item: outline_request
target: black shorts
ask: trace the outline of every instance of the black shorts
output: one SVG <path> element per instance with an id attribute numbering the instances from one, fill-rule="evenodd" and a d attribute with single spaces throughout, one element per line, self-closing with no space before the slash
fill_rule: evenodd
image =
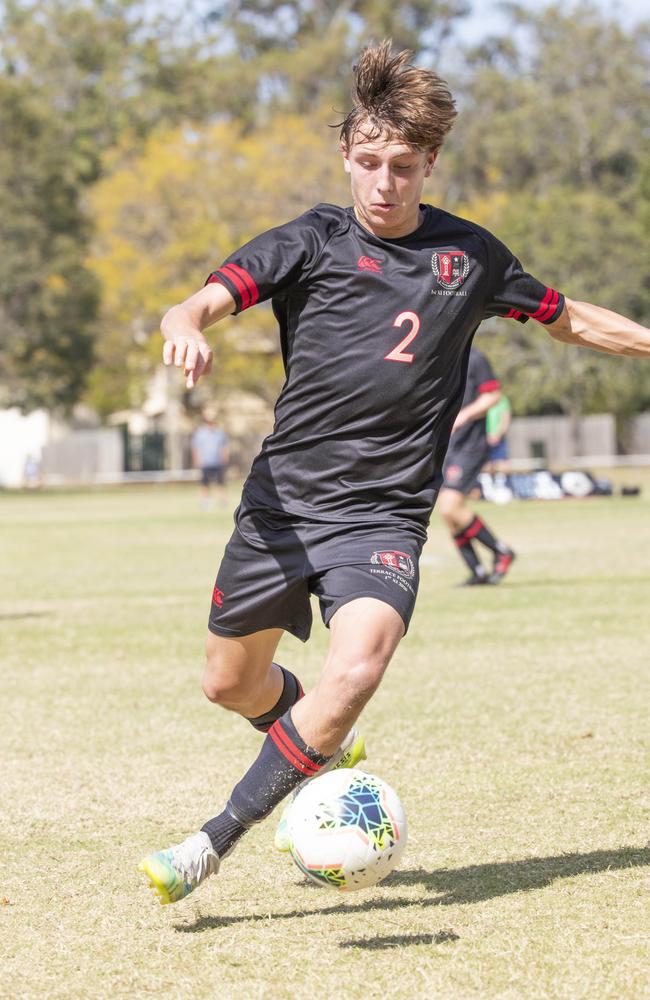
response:
<path id="1" fill-rule="evenodd" d="M 478 477 L 489 456 L 487 445 L 479 449 L 472 448 L 448 450 L 443 469 L 443 486 L 466 495 L 477 485 Z"/>
<path id="2" fill-rule="evenodd" d="M 309 637 L 313 619 L 309 594 L 318 595 L 323 622 L 327 625 L 338 608 L 355 598 L 372 597 L 389 604 L 401 615 L 407 631 L 414 606 L 419 582 L 419 558 L 423 542 L 420 531 L 397 527 L 317 522 L 276 510 L 257 507 L 243 500 L 236 514 L 236 529 L 227 545 L 215 584 L 209 620 L 209 630 L 218 635 L 236 637 L 271 628 L 282 628 L 305 642 Z"/>
<path id="3" fill-rule="evenodd" d="M 201 479 L 202 485 L 207 486 L 212 482 L 223 485 L 225 480 L 225 468 L 222 464 L 217 466 L 206 466 L 201 469 Z"/>

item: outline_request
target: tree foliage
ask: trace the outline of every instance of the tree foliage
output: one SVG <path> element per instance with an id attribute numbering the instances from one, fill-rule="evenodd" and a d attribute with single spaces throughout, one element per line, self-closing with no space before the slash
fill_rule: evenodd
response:
<path id="1" fill-rule="evenodd" d="M 198 129 L 180 129 L 153 134 L 136 157 L 128 145 L 116 151 L 106 176 L 93 190 L 92 207 L 97 229 L 91 264 L 103 287 L 102 336 L 98 342 L 99 363 L 92 381 L 90 399 L 101 412 L 141 402 L 151 365 L 160 357 L 159 319 L 164 309 L 193 293 L 228 254 L 263 230 L 290 219 L 318 200 L 341 200 L 346 191 L 335 142 L 322 115 L 320 125 L 307 130 L 302 116 L 278 115 L 265 128 L 252 131 L 230 122 L 221 122 Z M 215 346 L 214 389 L 239 386 L 273 401 L 282 377 L 276 323 L 269 307 L 262 306 L 218 326 L 210 337 Z"/>
<path id="2" fill-rule="evenodd" d="M 648 196 L 649 121 L 647 99 L 647 63 L 644 32 L 627 33 L 586 4 L 570 13 L 555 5 L 539 13 L 513 8 L 516 44 L 493 41 L 472 54 L 472 73 L 462 93 L 463 108 L 447 168 L 449 188 L 458 200 L 460 212 L 491 229 L 512 248 L 527 269 L 573 298 L 594 302 L 646 323 L 650 316 Z M 534 322 L 522 327 L 495 323 L 498 332 L 487 346 L 510 388 L 518 412 L 559 411 L 574 414 L 605 409 L 624 417 L 650 403 L 650 372 L 636 361 L 609 357 L 560 345 L 546 338 Z"/>
<path id="3" fill-rule="evenodd" d="M 41 405 L 67 408 L 79 399 L 93 355 L 93 320 L 98 306 L 98 282 L 84 264 L 84 247 L 89 227 L 76 198 L 77 177 L 69 162 L 58 124 L 43 110 L 37 92 L 0 77 L 0 204 L 0 241 L 4 247 L 0 259 L 0 369 L 2 373 L 0 399 L 4 405 L 19 405 L 28 410 Z"/>
<path id="4" fill-rule="evenodd" d="M 385 37 L 416 50 L 418 62 L 440 69 L 453 52 L 452 86 L 462 111 L 441 158 L 429 199 L 488 227 L 507 243 L 532 273 L 577 299 L 591 300 L 648 323 L 649 315 L 650 168 L 648 164 L 647 31 L 626 31 L 587 3 L 530 10 L 511 3 L 508 29 L 461 57 L 453 34 L 470 4 L 462 0 L 194 0 L 0 0 L 0 128 L 0 229 L 7 249 L 0 264 L 4 401 L 70 406 L 83 395 L 102 413 L 139 403 L 158 358 L 158 322 L 165 307 L 191 293 L 226 255 L 258 232 L 291 218 L 319 200 L 349 200 L 331 128 L 349 107 L 350 68 L 362 44 Z M 623 417 L 650 405 L 650 373 L 645 365 L 564 347 L 545 336 L 536 323 L 489 322 L 483 337 L 518 412 L 587 412 L 607 408 Z M 260 307 L 216 329 L 215 387 L 243 386 L 271 400 L 282 375 L 271 310 Z"/>

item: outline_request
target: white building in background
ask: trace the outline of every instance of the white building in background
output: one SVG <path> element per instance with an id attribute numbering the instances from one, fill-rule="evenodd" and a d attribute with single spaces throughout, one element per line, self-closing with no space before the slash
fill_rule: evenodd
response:
<path id="1" fill-rule="evenodd" d="M 17 407 L 0 411 L 0 488 L 28 486 L 34 470 L 39 468 L 43 450 L 51 435 L 51 422 L 49 414 L 43 410 L 37 410 L 25 415 Z"/>

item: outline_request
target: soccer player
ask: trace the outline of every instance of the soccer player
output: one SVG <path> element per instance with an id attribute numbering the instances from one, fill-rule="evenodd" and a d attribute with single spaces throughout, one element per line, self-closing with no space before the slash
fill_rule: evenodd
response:
<path id="1" fill-rule="evenodd" d="M 501 395 L 499 382 L 495 376 L 488 360 L 475 346 L 470 351 L 466 382 L 461 408 L 454 422 L 443 469 L 444 481 L 438 497 L 438 508 L 450 531 L 460 554 L 470 570 L 470 574 L 462 585 L 496 584 L 505 576 L 515 557 L 514 551 L 503 542 L 496 538 L 481 518 L 472 512 L 465 499 L 477 483 L 478 476 L 489 456 L 486 428 L 486 416 L 489 410 L 499 402 Z M 476 552 L 473 542 L 480 542 L 493 553 L 493 566 L 488 573 Z"/>
<path id="2" fill-rule="evenodd" d="M 433 72 L 410 65 L 410 52 L 391 53 L 389 42 L 364 50 L 355 70 L 355 104 L 341 125 L 341 153 L 351 183 L 352 207 L 319 204 L 298 218 L 255 238 L 218 266 L 203 289 L 167 312 L 162 323 L 164 362 L 183 371 L 188 389 L 210 370 L 213 355 L 203 331 L 219 320 L 270 299 L 278 324 L 287 378 L 277 401 L 274 427 L 253 463 L 216 580 L 211 607 L 203 690 L 211 701 L 248 719 L 264 736 L 259 755 L 232 790 L 221 811 L 182 843 L 147 856 L 140 865 L 163 902 L 179 901 L 215 872 L 252 825 L 261 821 L 304 780 L 316 776 L 337 759 L 409 625 L 418 586 L 418 560 L 438 490 L 448 441 L 463 399 L 472 339 L 485 316 L 533 317 L 561 341 L 621 354 L 650 356 L 650 330 L 602 308 L 569 300 L 527 273 L 510 251 L 485 229 L 421 201 L 422 190 L 456 114 L 447 85 Z M 328 652 L 315 687 L 304 695 L 295 674 L 273 662 L 284 629 L 306 641 L 311 625 L 309 594 L 317 595 L 323 620 L 330 631 Z"/>

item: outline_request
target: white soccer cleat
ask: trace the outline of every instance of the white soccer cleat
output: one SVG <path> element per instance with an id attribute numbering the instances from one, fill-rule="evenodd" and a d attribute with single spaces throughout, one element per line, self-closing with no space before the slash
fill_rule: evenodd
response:
<path id="1" fill-rule="evenodd" d="M 175 846 L 165 850 L 153 853 L 144 858 L 138 867 L 149 878 L 150 888 L 154 889 L 163 905 L 178 901 L 185 897 L 210 875 L 218 872 L 220 860 L 213 848 L 208 834 L 202 831 Z"/>
<path id="2" fill-rule="evenodd" d="M 365 760 L 367 756 L 363 737 L 355 726 L 350 731 L 344 739 L 339 749 L 321 769 L 316 777 L 333 770 L 344 768 L 354 768 L 361 760 Z M 288 852 L 290 848 L 290 841 L 288 829 L 288 817 L 291 806 L 295 798 L 303 787 L 314 779 L 309 777 L 299 784 L 290 797 L 289 801 L 283 808 L 274 836 L 274 847 L 281 852 Z"/>

